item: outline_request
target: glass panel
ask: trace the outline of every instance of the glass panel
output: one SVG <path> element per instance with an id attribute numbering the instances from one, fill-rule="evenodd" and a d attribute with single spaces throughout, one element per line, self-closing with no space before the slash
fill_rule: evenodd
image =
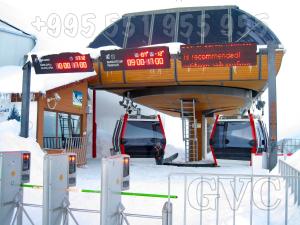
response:
<path id="1" fill-rule="evenodd" d="M 129 29 L 127 43 L 126 47 L 129 48 L 138 47 L 148 45 L 148 42 L 150 34 L 150 28 L 152 15 L 145 15 L 141 16 L 138 16 L 132 17 L 131 16 Z"/>
<path id="2" fill-rule="evenodd" d="M 176 15 L 175 13 L 169 13 L 165 14 L 159 14 L 155 15 L 154 27 L 153 29 L 152 44 L 156 44 L 173 42 L 174 40 L 175 33 Z"/>
<path id="3" fill-rule="evenodd" d="M 254 33 L 250 32 L 251 28 L 255 25 L 255 21 L 248 15 L 238 10 L 232 8 L 233 31 L 233 35 L 232 38 L 233 42 L 255 42 L 259 40 L 255 40 L 251 35 Z"/>
<path id="4" fill-rule="evenodd" d="M 105 46 L 113 45 L 113 43 L 109 40 L 102 34 L 101 34 L 97 36 L 95 40 L 91 43 L 90 43 L 89 47 L 92 48 L 97 48 Z M 123 46 L 118 46 L 121 47 Z"/>
<path id="5" fill-rule="evenodd" d="M 226 140 L 225 139 L 226 147 L 246 148 L 251 148 L 250 141 L 253 140 L 252 135 L 251 129 L 250 122 L 246 121 L 233 121 L 227 123 Z"/>
<path id="6" fill-rule="evenodd" d="M 128 18 L 126 17 L 121 19 L 115 23 L 110 27 L 105 30 L 104 34 L 114 42 L 115 42 L 117 46 L 123 47 L 123 43 L 125 35 L 126 28 L 128 20 Z"/>
<path id="7" fill-rule="evenodd" d="M 227 43 L 228 41 L 228 11 L 229 10 L 226 9 L 222 10 L 211 10 L 205 11 L 205 39 L 205 43 Z"/>
<path id="8" fill-rule="evenodd" d="M 46 111 L 44 113 L 44 129 L 43 133 L 44 137 L 56 137 L 56 112 L 52 112 Z"/>
<path id="9" fill-rule="evenodd" d="M 264 148 L 264 145 L 262 145 L 262 141 L 264 140 L 264 137 L 260 123 L 257 121 L 255 121 L 256 133 L 258 145 L 258 153 L 261 153 Z"/>
<path id="10" fill-rule="evenodd" d="M 70 133 L 69 123 L 68 114 L 62 113 L 58 113 L 58 119 L 59 117 L 58 126 L 58 130 L 59 134 L 58 137 L 62 137 L 66 138 L 71 137 L 71 131 Z"/>
<path id="11" fill-rule="evenodd" d="M 202 13 L 203 12 L 200 11 L 196 12 L 188 12 L 180 13 L 179 23 L 178 40 L 180 42 L 187 44 L 200 44 L 201 42 L 201 19 Z"/>
<path id="12" fill-rule="evenodd" d="M 223 148 L 224 146 L 224 133 L 225 123 L 223 122 L 219 122 L 216 127 L 215 133 L 213 139 L 213 144 L 214 148 Z"/>
<path id="13" fill-rule="evenodd" d="M 76 136 L 80 137 L 81 133 L 81 116 L 75 115 L 71 115 L 72 129 L 72 133 L 73 135 L 71 136 Z"/>
<path id="14" fill-rule="evenodd" d="M 127 125 L 126 126 L 126 130 L 124 138 L 127 139 L 153 139 L 151 138 L 162 139 L 163 137 L 162 132 L 160 128 L 159 122 L 149 121 L 128 121 Z"/>

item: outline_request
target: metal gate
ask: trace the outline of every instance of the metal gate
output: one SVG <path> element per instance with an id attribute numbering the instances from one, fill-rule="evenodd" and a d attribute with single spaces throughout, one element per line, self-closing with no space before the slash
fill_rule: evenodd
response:
<path id="1" fill-rule="evenodd" d="M 169 175 L 168 188 L 168 193 L 177 194 L 179 199 L 173 201 L 173 216 L 174 214 L 173 225 L 205 225 L 209 224 L 222 225 L 228 224 L 247 225 L 263 224 L 270 225 L 293 225 L 299 224 L 299 220 L 294 219 L 300 214 L 300 208 L 294 201 L 294 196 L 291 188 L 289 184 L 293 181 L 295 186 L 300 184 L 300 177 L 292 175 L 290 176 L 264 175 L 232 174 L 216 174 L 194 173 L 173 173 Z M 170 198 L 168 202 L 172 202 Z"/>

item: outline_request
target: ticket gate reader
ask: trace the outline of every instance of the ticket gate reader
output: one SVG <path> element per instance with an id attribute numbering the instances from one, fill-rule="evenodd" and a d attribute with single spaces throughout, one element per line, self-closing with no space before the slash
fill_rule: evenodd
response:
<path id="1" fill-rule="evenodd" d="M 129 224 L 124 214 L 124 208 L 121 201 L 121 191 L 128 190 L 130 186 L 130 175 L 129 171 L 130 157 L 127 155 L 117 155 L 102 159 L 101 182 L 101 220 L 101 225 L 119 225 L 123 224 L 123 220 L 128 224 Z"/>
<path id="2" fill-rule="evenodd" d="M 15 221 L 18 225 L 22 224 L 23 211 L 32 225 L 33 224 L 31 220 L 22 205 L 23 203 L 23 189 L 20 184 L 28 183 L 30 180 L 30 160 L 31 156 L 29 151 L 0 151 L 0 225 L 6 225 L 15 224 Z"/>
<path id="3" fill-rule="evenodd" d="M 44 181 L 43 204 L 43 225 L 67 225 L 69 214 L 74 222 L 78 224 L 69 208 L 69 197 L 68 188 L 76 185 L 76 154 L 70 153 L 68 154 L 56 154 L 46 155 L 44 158 Z"/>

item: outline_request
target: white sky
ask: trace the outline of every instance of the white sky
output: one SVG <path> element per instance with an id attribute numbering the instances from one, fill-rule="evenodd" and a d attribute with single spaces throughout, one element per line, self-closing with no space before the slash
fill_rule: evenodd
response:
<path id="1" fill-rule="evenodd" d="M 278 114 L 278 133 L 280 139 L 286 136 L 296 135 L 300 138 L 300 105 L 298 99 L 300 95 L 298 61 L 300 52 L 299 41 L 300 30 L 297 22 L 298 20 L 299 11 L 295 1 L 287 0 L 279 2 L 266 0 L 237 1 L 197 0 L 153 0 L 149 1 L 137 0 L 123 1 L 125 0 L 112 0 L 108 1 L 98 0 L 72 1 L 54 0 L 50 1 L 32 0 L 21 1 L 11 0 L 0 0 L 0 18 L 8 21 L 35 34 L 41 41 L 39 48 L 45 50 L 56 48 L 61 48 L 78 49 L 86 47 L 93 39 L 98 34 L 104 29 L 105 23 L 116 16 L 108 16 L 112 14 L 117 14 L 121 15 L 127 13 L 157 9 L 198 6 L 227 5 L 236 5 L 253 15 L 264 13 L 268 14 L 268 18 L 263 20 L 273 31 L 281 41 L 287 51 L 277 80 Z M 57 38 L 50 37 L 44 28 L 39 32 L 30 25 L 38 15 L 41 19 L 46 20 L 51 13 L 57 13 L 62 19 L 69 13 L 73 13 L 79 18 L 83 15 L 89 13 L 94 13 L 96 17 L 95 19 L 96 29 L 94 35 L 90 38 L 85 38 L 80 34 L 73 38 L 66 35 L 62 34 Z M 9 11 L 1 3 L 6 4 L 14 9 Z"/>

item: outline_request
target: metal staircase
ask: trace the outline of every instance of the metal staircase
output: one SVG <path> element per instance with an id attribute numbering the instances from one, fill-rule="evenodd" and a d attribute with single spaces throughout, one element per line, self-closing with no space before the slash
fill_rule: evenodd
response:
<path id="1" fill-rule="evenodd" d="M 196 103 L 195 99 L 186 100 L 182 99 L 181 100 L 181 112 L 182 124 L 183 140 L 185 144 L 185 162 L 198 161 L 198 149 L 197 130 L 197 122 L 195 109 Z"/>

